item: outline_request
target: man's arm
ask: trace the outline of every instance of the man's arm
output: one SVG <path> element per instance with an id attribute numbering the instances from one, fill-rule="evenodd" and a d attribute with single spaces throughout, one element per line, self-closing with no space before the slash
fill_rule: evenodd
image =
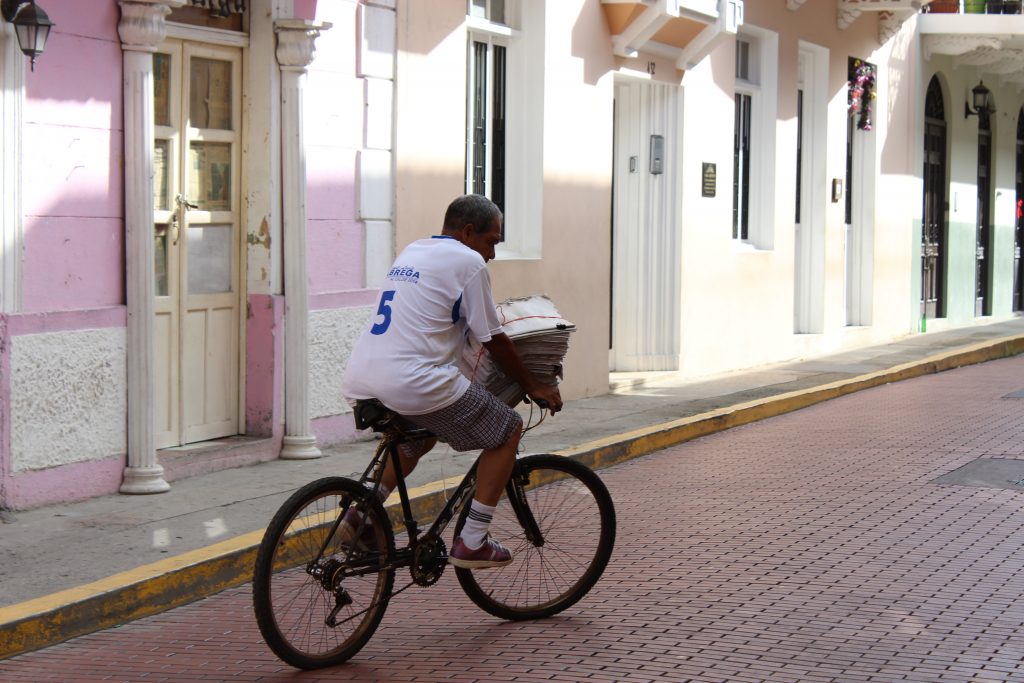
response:
<path id="1" fill-rule="evenodd" d="M 536 402 L 543 401 L 553 414 L 561 410 L 563 404 L 557 387 L 544 384 L 538 381 L 534 375 L 524 366 L 513 343 L 505 333 L 494 334 L 491 339 L 483 344 L 493 359 L 505 374 L 517 382 L 527 393 L 530 398 Z"/>

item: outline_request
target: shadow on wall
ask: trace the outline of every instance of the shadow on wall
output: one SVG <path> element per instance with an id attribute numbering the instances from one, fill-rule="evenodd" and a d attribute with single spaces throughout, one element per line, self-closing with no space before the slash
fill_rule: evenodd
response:
<path id="1" fill-rule="evenodd" d="M 401 51 L 421 55 L 429 55 L 453 33 L 462 30 L 466 17 L 466 2 L 451 2 L 447 0 L 433 0 L 429 1 L 399 2 L 397 19 L 399 35 L 397 41 Z M 416 31 L 408 31 L 409 25 L 415 25 Z"/>
<path id="2" fill-rule="evenodd" d="M 894 134 L 893 122 L 908 121 L 915 109 L 914 104 L 918 96 L 914 82 L 917 68 L 915 41 L 910 31 L 902 31 L 893 38 L 887 72 L 887 108 L 885 112 L 888 130 L 880 153 L 880 170 L 884 173 L 915 175 L 915 170 L 908 166 L 914 157 L 912 151 L 915 146 L 922 144 L 922 140 L 907 140 L 905 136 Z M 877 109 L 877 104 L 873 103 L 874 116 L 879 117 L 882 113 Z M 913 130 L 917 128 L 912 121 L 909 128 Z"/>
<path id="3" fill-rule="evenodd" d="M 120 15 L 117 3 L 105 1 L 85 10 L 83 3 L 67 0 L 50 0 L 45 8 L 56 25 L 32 73 L 26 69 L 23 138 L 23 312 L 37 312 L 94 308 L 124 305 L 123 137 L 122 50 L 117 28 Z"/>
<path id="4" fill-rule="evenodd" d="M 612 39 L 600 3 L 585 3 L 573 26 L 571 36 L 571 54 L 584 62 L 584 82 L 589 85 L 594 85 L 609 72 L 617 68 L 616 59 L 612 54 Z"/>

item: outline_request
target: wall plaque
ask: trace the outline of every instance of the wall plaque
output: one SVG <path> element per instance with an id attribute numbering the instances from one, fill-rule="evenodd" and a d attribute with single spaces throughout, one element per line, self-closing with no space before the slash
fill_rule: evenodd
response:
<path id="1" fill-rule="evenodd" d="M 716 164 L 704 162 L 702 165 L 702 197 L 712 198 L 716 196 L 716 187 L 717 179 Z"/>

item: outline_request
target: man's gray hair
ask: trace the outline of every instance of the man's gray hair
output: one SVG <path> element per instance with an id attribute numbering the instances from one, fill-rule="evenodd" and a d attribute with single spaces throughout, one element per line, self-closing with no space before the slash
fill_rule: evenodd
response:
<path id="1" fill-rule="evenodd" d="M 474 225 L 474 233 L 484 233 L 488 231 L 494 218 L 502 219 L 502 213 L 496 204 L 486 197 L 479 195 L 472 194 L 462 196 L 451 202 L 447 209 L 444 220 L 443 228 L 445 232 L 457 232 L 467 225 Z"/>

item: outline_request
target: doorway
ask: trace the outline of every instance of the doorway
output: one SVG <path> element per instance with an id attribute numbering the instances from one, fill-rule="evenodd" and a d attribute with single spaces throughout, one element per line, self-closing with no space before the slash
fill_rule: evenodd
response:
<path id="1" fill-rule="evenodd" d="M 977 175 L 977 192 L 976 265 L 976 285 L 975 316 L 991 316 L 991 283 L 989 267 L 992 202 L 992 135 L 990 117 L 982 114 L 979 118 Z"/>
<path id="2" fill-rule="evenodd" d="M 157 449 L 239 434 L 240 272 L 241 250 L 239 208 L 241 50 L 169 39 L 154 55 L 154 146 L 155 332 L 155 428 Z"/>
<path id="3" fill-rule="evenodd" d="M 878 70 L 874 64 L 850 57 L 848 61 L 848 78 L 850 83 L 858 82 L 860 74 L 867 73 L 870 77 L 860 96 L 861 106 L 851 107 L 847 119 L 844 261 L 844 286 L 843 309 L 846 326 L 869 326 L 872 322 L 873 275 L 874 255 L 874 204 L 877 162 L 876 141 L 871 114 L 870 104 Z M 848 101 L 853 102 L 852 88 L 848 95 Z"/>
<path id="4" fill-rule="evenodd" d="M 613 165 L 612 267 L 610 369 L 614 371 L 648 371 L 677 369 L 679 356 L 679 215 L 680 209 L 677 161 L 679 154 L 679 88 L 668 84 L 624 81 L 615 85 L 615 109 Z"/>
<path id="5" fill-rule="evenodd" d="M 801 42 L 799 58 L 797 100 L 797 137 L 794 275 L 794 332 L 800 334 L 822 333 L 824 327 L 825 217 L 825 134 L 827 117 L 828 51 L 818 46 Z"/>
<path id="6" fill-rule="evenodd" d="M 1016 131 L 1016 161 L 1015 184 L 1014 263 L 1013 268 L 1014 277 L 1012 310 L 1016 312 L 1024 311 L 1024 261 L 1021 257 L 1024 246 L 1024 106 L 1019 110 Z"/>
<path id="7" fill-rule="evenodd" d="M 922 265 L 921 276 L 921 315 L 923 319 L 944 317 L 945 247 L 946 229 L 946 125 L 943 96 L 938 78 L 933 76 L 927 91 L 925 107 L 924 163 L 923 178 L 924 189 L 921 252 Z"/>

